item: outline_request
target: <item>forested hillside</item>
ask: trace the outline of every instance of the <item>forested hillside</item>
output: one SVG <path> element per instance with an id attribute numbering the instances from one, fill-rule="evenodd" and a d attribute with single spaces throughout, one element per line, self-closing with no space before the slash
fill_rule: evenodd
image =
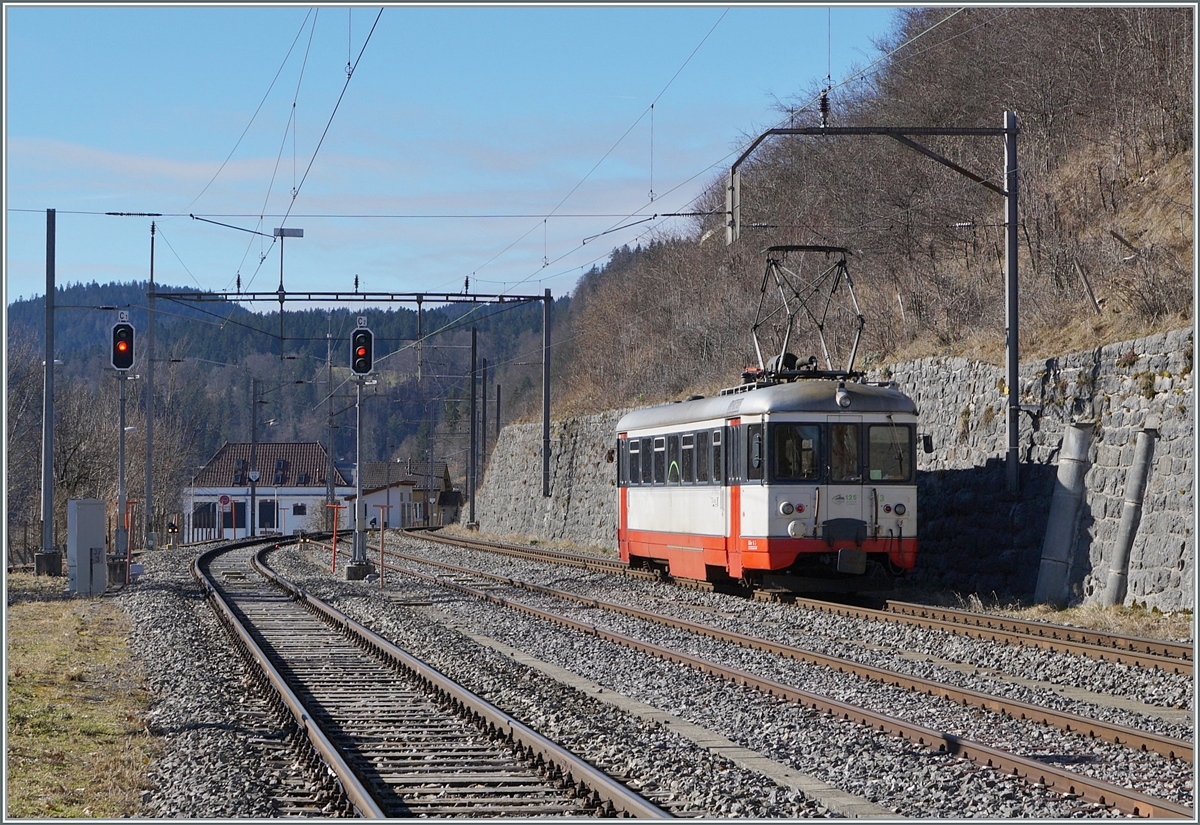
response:
<path id="1" fill-rule="evenodd" d="M 450 305 L 421 311 L 419 347 L 416 309 L 337 308 L 284 313 L 281 359 L 279 312 L 256 313 L 230 302 L 190 303 L 158 299 L 155 314 L 155 520 L 160 524 L 179 510 L 181 492 L 197 469 L 226 441 L 249 441 L 256 407 L 259 440 L 332 442 L 336 459 L 353 461 L 356 445 L 354 422 L 355 387 L 349 371 L 349 336 L 358 314 L 366 315 L 375 336 L 375 381 L 364 389 L 364 458 L 426 459 L 430 450 L 461 479 L 466 467 L 471 329 L 476 328 L 479 365 L 489 361 L 489 418 L 494 425 L 496 384 L 503 385 L 502 418 L 509 419 L 540 408 L 542 304 Z M 127 421 L 127 480 L 130 497 L 140 500 L 144 489 L 147 329 L 146 284 L 72 285 L 56 289 L 56 414 L 55 455 L 56 513 L 64 520 L 67 498 L 116 499 L 119 416 L 118 384 L 109 362 L 109 334 L 117 309 L 126 309 L 137 332 L 137 359 L 128 384 Z M 40 297 L 8 306 L 8 511 L 10 531 L 23 535 L 20 525 L 39 521 L 44 299 Z M 570 298 L 556 300 L 555 317 L 566 319 Z M 251 379 L 258 381 L 258 404 L 251 396 Z M 334 427 L 330 436 L 331 393 Z"/>
<path id="2" fill-rule="evenodd" d="M 869 73 L 830 92 L 829 126 L 1001 127 L 1004 110 L 1017 112 L 1020 209 L 1021 346 L 1024 358 L 1086 348 L 1190 322 L 1193 285 L 1193 46 L 1192 11 L 1184 8 L 983 8 L 900 10 L 892 33 L 878 46 L 885 59 Z M 850 247 L 849 267 L 867 323 L 858 364 L 939 353 L 971 354 L 1001 363 L 1004 337 L 1003 198 L 888 137 L 787 137 L 765 141 L 741 169 L 741 240 L 725 246 L 725 176 L 715 176 L 697 211 L 709 212 L 684 233 L 659 236 L 581 281 L 572 308 L 575 353 L 564 361 L 586 358 L 589 370 L 564 373 L 575 410 L 657 401 L 737 383 L 742 368 L 757 362 L 749 334 L 765 266 L 764 248 L 784 244 L 817 244 Z M 922 137 L 926 147 L 1001 185 L 1005 150 L 999 137 Z M 816 82 L 779 109 L 782 125 L 819 126 Z M 810 338 L 792 348 L 801 357 L 821 352 Z"/>

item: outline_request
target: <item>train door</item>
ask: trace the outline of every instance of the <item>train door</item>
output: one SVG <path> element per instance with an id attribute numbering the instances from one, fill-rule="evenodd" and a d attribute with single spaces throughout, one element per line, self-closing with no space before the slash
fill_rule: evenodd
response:
<path id="1" fill-rule="evenodd" d="M 861 445 L 862 423 L 861 416 L 838 415 L 827 417 L 829 440 L 827 464 L 827 494 L 823 496 L 821 522 L 836 522 L 832 527 L 834 539 L 857 538 L 859 524 L 850 524 L 851 521 L 860 523 L 865 534 L 863 481 L 861 466 Z"/>
<path id="2" fill-rule="evenodd" d="M 741 551 L 741 474 L 737 458 L 741 455 L 740 450 L 740 418 L 728 419 L 724 431 L 725 438 L 724 461 L 725 471 L 724 490 L 728 491 L 728 528 L 726 540 L 726 568 L 729 575 L 736 579 L 742 575 Z"/>

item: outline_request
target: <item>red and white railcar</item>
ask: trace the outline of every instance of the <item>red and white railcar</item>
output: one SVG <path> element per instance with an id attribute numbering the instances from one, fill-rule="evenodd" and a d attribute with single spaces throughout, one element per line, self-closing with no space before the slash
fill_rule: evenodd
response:
<path id="1" fill-rule="evenodd" d="M 900 574 L 914 566 L 917 552 L 917 495 L 915 475 L 917 412 L 914 401 L 890 385 L 814 377 L 765 385 L 750 383 L 715 396 L 633 411 L 618 421 L 619 552 L 632 566 L 656 568 L 677 577 L 715 581 L 733 579 L 756 585 L 843 590 L 866 589 L 868 584 Z"/>

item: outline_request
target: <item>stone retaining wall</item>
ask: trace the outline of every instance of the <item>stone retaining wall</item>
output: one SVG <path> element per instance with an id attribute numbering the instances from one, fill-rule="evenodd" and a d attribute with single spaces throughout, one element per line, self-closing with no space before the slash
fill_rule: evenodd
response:
<path id="1" fill-rule="evenodd" d="M 1169 611 L 1194 606 L 1194 408 L 1191 329 L 1185 329 L 1024 365 L 1020 369 L 1022 414 L 1020 423 L 1021 495 L 1012 498 L 1006 494 L 1004 369 L 961 358 L 930 358 L 898 364 L 871 373 L 871 380 L 890 379 L 917 402 L 923 431 L 933 436 L 935 451 L 919 455 L 918 475 L 921 549 L 915 578 L 937 586 L 1004 597 L 1033 594 L 1065 426 L 1073 422 L 1095 421 L 1086 480 L 1086 494 L 1077 524 L 1069 577 L 1073 603 L 1087 603 L 1103 592 L 1123 506 L 1125 481 L 1137 435 L 1150 415 L 1159 418 L 1159 433 L 1139 531 L 1132 549 L 1126 600 Z M 491 457 L 477 501 L 477 516 L 482 530 L 615 549 L 615 465 L 607 461 L 620 410 L 552 424 L 551 498 L 541 498 L 541 424 L 506 426 Z"/>

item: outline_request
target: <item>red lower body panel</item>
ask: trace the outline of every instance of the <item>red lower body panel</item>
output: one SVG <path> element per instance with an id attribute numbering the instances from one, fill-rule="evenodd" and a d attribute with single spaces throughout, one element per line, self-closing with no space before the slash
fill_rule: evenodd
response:
<path id="1" fill-rule="evenodd" d="M 819 538 L 761 537 L 757 538 L 710 536 L 618 529 L 620 558 L 627 562 L 632 558 L 642 558 L 668 562 L 671 575 L 699 579 L 706 578 L 706 566 L 722 568 L 735 578 L 739 578 L 747 571 L 780 571 L 789 567 L 803 554 L 835 553 L 842 548 L 860 549 L 870 554 L 884 554 L 896 568 L 907 570 L 915 566 L 918 539 L 888 537 L 864 540 L 860 545 L 853 540 L 829 542 Z"/>

